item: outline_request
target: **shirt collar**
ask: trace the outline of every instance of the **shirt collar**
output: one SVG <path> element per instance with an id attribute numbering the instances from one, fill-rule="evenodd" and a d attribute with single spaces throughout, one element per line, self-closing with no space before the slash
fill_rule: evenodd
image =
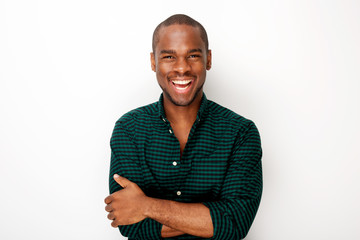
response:
<path id="1" fill-rule="evenodd" d="M 197 120 L 200 121 L 205 115 L 204 113 L 206 112 L 207 106 L 208 101 L 206 96 L 204 92 L 203 94 L 200 107 L 198 112 L 197 115 Z M 159 116 L 162 120 L 166 119 L 166 117 L 163 105 L 163 92 L 160 96 L 158 103 L 158 106 Z"/>

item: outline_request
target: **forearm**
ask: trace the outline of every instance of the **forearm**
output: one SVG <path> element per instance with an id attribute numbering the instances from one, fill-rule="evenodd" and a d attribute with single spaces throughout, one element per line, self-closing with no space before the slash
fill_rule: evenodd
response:
<path id="1" fill-rule="evenodd" d="M 210 214 L 210 210 L 206 206 L 201 203 L 183 203 L 167 200 L 158 199 L 152 198 L 147 198 L 145 212 L 146 217 L 150 218 L 164 225 L 162 231 L 162 237 L 176 236 L 185 233 L 190 235 L 197 236 L 205 238 L 209 238 L 213 236 L 213 225 Z"/>
<path id="2" fill-rule="evenodd" d="M 185 233 L 175 229 L 169 227 L 165 225 L 162 225 L 161 233 L 161 237 L 166 238 L 179 236 L 185 234 Z"/>

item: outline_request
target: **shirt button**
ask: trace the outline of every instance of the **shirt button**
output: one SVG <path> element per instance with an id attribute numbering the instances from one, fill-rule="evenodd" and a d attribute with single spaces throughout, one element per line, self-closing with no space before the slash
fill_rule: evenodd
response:
<path id="1" fill-rule="evenodd" d="M 181 191 L 177 191 L 177 195 L 180 196 L 181 195 Z"/>
<path id="2" fill-rule="evenodd" d="M 170 128 L 169 130 L 170 134 L 172 134 L 172 130 Z"/>
<path id="3" fill-rule="evenodd" d="M 163 121 L 166 122 L 165 118 L 162 118 Z"/>
<path id="4" fill-rule="evenodd" d="M 175 160 L 173 163 L 173 166 L 177 166 L 177 162 Z"/>

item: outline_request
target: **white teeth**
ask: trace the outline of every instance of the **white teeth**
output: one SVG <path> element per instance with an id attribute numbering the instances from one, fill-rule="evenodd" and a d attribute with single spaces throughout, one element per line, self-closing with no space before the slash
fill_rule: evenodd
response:
<path id="1" fill-rule="evenodd" d="M 190 86 L 188 85 L 184 86 L 186 87 L 181 87 L 175 86 L 176 89 L 183 90 L 188 88 Z"/>
<path id="2" fill-rule="evenodd" d="M 173 80 L 172 82 L 175 84 L 182 85 L 186 85 L 190 83 L 192 81 L 190 80 Z"/>

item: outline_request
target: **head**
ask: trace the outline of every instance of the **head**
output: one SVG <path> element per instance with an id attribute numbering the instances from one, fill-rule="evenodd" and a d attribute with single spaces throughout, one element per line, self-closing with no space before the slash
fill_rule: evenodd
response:
<path id="1" fill-rule="evenodd" d="M 152 69 L 156 74 L 158 82 L 164 93 L 164 101 L 166 100 L 177 106 L 190 106 L 194 101 L 199 102 L 202 96 L 203 85 L 206 77 L 206 70 L 211 69 L 211 52 L 208 48 L 208 42 L 206 32 L 202 25 L 193 19 L 185 15 L 178 14 L 170 17 L 158 25 L 153 34 L 153 51 L 151 54 L 151 65 Z"/>
<path id="2" fill-rule="evenodd" d="M 186 15 L 182 14 L 177 14 L 171 16 L 159 24 L 155 29 L 153 33 L 152 43 L 152 47 L 153 53 L 155 53 L 155 49 L 157 44 L 159 40 L 159 30 L 163 27 L 165 27 L 176 24 L 183 25 L 191 26 L 195 28 L 198 28 L 200 32 L 200 36 L 203 41 L 205 45 L 206 50 L 208 51 L 208 47 L 209 45 L 208 40 L 207 33 L 204 27 L 198 22 L 192 18 Z"/>

